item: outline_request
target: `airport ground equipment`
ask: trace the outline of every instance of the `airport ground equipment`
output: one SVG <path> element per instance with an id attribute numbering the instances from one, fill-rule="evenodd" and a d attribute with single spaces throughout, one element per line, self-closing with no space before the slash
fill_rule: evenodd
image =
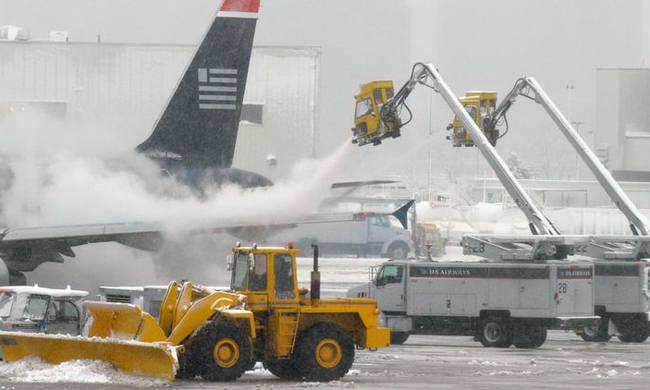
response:
<path id="1" fill-rule="evenodd" d="M 235 380 L 259 360 L 274 374 L 282 378 L 315 381 L 331 381 L 344 376 L 353 363 L 355 348 L 376 348 L 389 346 L 390 330 L 379 326 L 377 302 L 373 299 L 320 298 L 320 274 L 318 270 L 318 249 L 314 247 L 314 268 L 311 281 L 311 291 L 298 288 L 296 256 L 299 251 L 290 247 L 244 247 L 237 245 L 229 262 L 232 273 L 230 291 L 217 291 L 189 283 L 171 282 L 161 305 L 158 321 L 135 305 L 105 302 L 88 302 L 84 304 L 90 318 L 86 337 L 55 337 L 40 334 L 28 335 L 12 332 L 0 332 L 0 340 L 5 360 L 14 361 L 29 356 L 36 356 L 53 364 L 76 359 L 103 360 L 126 372 L 169 379 L 200 376 L 205 380 L 220 381 Z"/>
<path id="2" fill-rule="evenodd" d="M 370 106 L 373 110 L 369 115 L 379 119 L 378 123 L 366 121 L 366 131 L 360 131 L 358 126 L 353 130 L 354 136 L 353 142 L 363 145 L 370 143 L 375 144 L 385 138 L 399 136 L 402 127 L 410 122 L 410 117 L 404 121 L 400 117 L 401 110 L 405 110 L 412 115 L 405 101 L 417 85 L 424 85 L 439 93 L 446 102 L 471 138 L 472 144 L 477 146 L 514 201 L 526 216 L 530 224 L 530 229 L 534 234 L 549 235 L 559 234 L 557 230 L 539 209 L 510 171 L 505 163 L 497 153 L 487 136 L 478 126 L 474 119 L 452 92 L 433 65 L 429 64 L 418 63 L 413 66 L 410 78 L 398 91 L 392 98 L 382 104 L 375 101 Z M 374 98 L 376 94 L 372 93 L 368 98 Z M 489 94 L 481 95 L 487 100 Z"/>
<path id="3" fill-rule="evenodd" d="M 355 95 L 355 125 L 352 129 L 354 135 L 353 142 L 360 146 L 370 142 L 376 145 L 380 144 L 382 139 L 389 137 L 395 138 L 400 136 L 400 129 L 403 124 L 402 122 L 394 123 L 390 123 L 386 120 L 382 120 L 378 114 L 385 103 L 394 96 L 393 81 L 375 81 L 361 85 L 359 94 Z M 394 116 L 394 120 L 400 120 L 399 116 Z"/>
<path id="4" fill-rule="evenodd" d="M 417 240 L 419 248 L 419 253 L 427 257 L 427 258 L 440 257 L 445 254 L 446 238 L 443 237 L 439 227 L 433 223 L 418 222 L 416 231 L 418 239 Z"/>
<path id="5" fill-rule="evenodd" d="M 411 233 L 408 229 L 408 213 L 415 203 L 413 200 L 409 200 L 392 213 L 368 212 L 356 212 L 354 217 L 346 221 L 342 220 L 331 222 L 296 224 L 292 227 L 280 231 L 269 238 L 269 242 L 286 242 L 290 239 L 295 239 L 297 248 L 306 253 L 310 253 L 312 243 L 317 242 L 322 251 L 330 256 L 334 256 L 343 254 L 361 257 L 374 256 L 405 259 L 415 249 Z"/>
<path id="6" fill-rule="evenodd" d="M 541 105 L 557 126 L 609 196 L 612 201 L 628 220 L 633 236 L 606 236 L 590 237 L 574 246 L 578 253 L 593 258 L 595 265 L 595 313 L 601 316 L 602 320 L 598 329 L 587 328 L 580 336 L 587 341 L 606 341 L 615 333 L 622 342 L 644 342 L 650 335 L 650 296 L 648 292 L 648 275 L 650 267 L 643 259 L 650 257 L 650 225 L 647 219 L 638 209 L 620 186 L 578 133 L 569 120 L 565 118 L 543 89 L 537 80 L 532 77 L 525 77 L 517 80 L 513 88 L 506 95 L 499 107 L 486 115 L 482 122 L 482 130 L 487 133 L 494 132 L 497 125 L 503 121 L 507 126 L 506 114 L 520 95 Z"/>
<path id="7" fill-rule="evenodd" d="M 33 333 L 62 334 L 76 335 L 80 334 L 83 317 L 83 313 L 81 305 L 82 300 L 87 297 L 89 292 L 69 289 L 54 289 L 41 287 L 36 286 L 14 286 L 0 287 L 0 330 L 7 331 L 16 331 Z"/>
<path id="8" fill-rule="evenodd" d="M 392 330 L 391 343 L 401 344 L 412 334 L 465 335 L 473 336 L 486 347 L 499 347 L 506 348 L 513 344 L 519 348 L 537 348 L 545 342 L 547 329 L 566 329 L 580 331 L 586 327 L 594 327 L 599 321 L 599 317 L 593 315 L 593 265 L 588 263 L 582 264 L 569 264 L 565 262 L 522 263 L 456 262 L 435 262 L 428 260 L 396 260 L 383 263 L 370 283 L 350 289 L 347 296 L 376 298 L 386 324 Z"/>
<path id="9" fill-rule="evenodd" d="M 579 239 L 562 236 L 558 230 L 544 215 L 529 196 L 494 149 L 498 134 L 497 130 L 484 131 L 480 126 L 498 111 L 495 94 L 490 92 L 470 92 L 462 103 L 446 84 L 433 65 L 419 63 L 414 65 L 409 79 L 392 98 L 380 105 L 372 105 L 374 117 L 379 118 L 379 127 L 384 127 L 383 131 L 367 132 L 356 136 L 358 144 L 376 143 L 373 138 L 381 140 L 395 135 L 411 119 L 401 120 L 400 113 L 405 109 L 411 115 L 405 101 L 417 85 L 424 85 L 439 93 L 455 114 L 455 119 L 449 127 L 452 131 L 451 139 L 455 145 L 477 146 L 514 201 L 527 218 L 533 236 L 513 237 L 503 237 L 468 235 L 463 238 L 464 253 L 478 255 L 491 260 L 484 265 L 489 269 L 518 266 L 551 266 L 552 261 L 559 261 L 576 252 Z M 590 287 L 586 299 L 578 299 L 576 295 L 568 294 L 561 298 L 574 310 L 563 314 L 567 317 L 584 319 L 575 323 L 578 331 L 586 326 L 594 326 L 593 306 L 593 266 L 589 272 L 588 283 Z M 431 285 L 431 294 L 443 294 L 472 295 L 472 291 L 478 289 L 479 284 L 475 278 L 459 276 L 459 286 L 446 286 L 452 290 L 435 290 L 439 285 Z M 515 321 L 500 319 L 502 340 L 494 343 L 483 342 L 491 346 L 505 346 L 510 340 L 506 334 L 523 334 L 519 320 Z M 468 332 L 474 332 L 477 338 L 485 340 L 486 328 L 476 318 L 482 314 L 470 310 Z M 568 287 L 566 283 L 555 280 L 552 297 L 542 298 L 544 307 L 550 309 L 552 299 L 559 296 Z M 511 295 L 521 298 L 522 294 L 516 291 L 500 296 L 498 289 L 491 292 L 477 293 L 483 294 L 496 302 L 506 302 Z M 406 321 L 402 329 L 398 323 L 387 317 L 389 326 L 399 334 L 407 334 L 409 328 L 413 331 L 419 329 Z M 429 332 L 442 331 L 436 322 L 431 322 L 423 328 Z M 535 322 L 536 329 L 546 329 L 553 325 L 553 321 Z M 540 339 L 526 343 L 516 342 L 521 346 L 538 346 Z M 395 299 L 407 296 L 396 291 L 394 296 L 387 294 L 385 299 Z M 403 311 L 399 316 L 408 319 L 420 313 L 414 310 L 410 315 Z M 543 314 L 540 318 L 552 318 L 558 315 L 551 311 Z M 510 318 L 512 310 L 504 307 L 503 318 Z M 431 311 L 430 320 L 445 313 Z M 526 289 L 525 282 L 514 276 L 516 282 Z M 441 263 L 440 267 L 451 267 L 453 263 Z M 525 306 L 535 307 L 533 302 L 525 301 Z M 373 123 L 369 122 L 366 127 L 372 130 Z M 490 307 L 491 303 L 487 301 L 480 303 Z M 378 296 L 381 308 L 383 298 Z M 493 286 L 499 286 L 500 282 L 494 282 Z"/>
<path id="10" fill-rule="evenodd" d="M 399 134 L 402 126 L 409 122 L 400 119 L 400 113 L 405 108 L 410 113 L 405 101 L 416 85 L 421 84 L 430 87 L 441 94 L 457 116 L 448 127 L 453 145 L 477 146 L 486 158 L 512 198 L 529 220 L 533 234 L 541 234 L 533 242 L 525 237 L 503 237 L 468 235 L 463 238 L 464 252 L 501 260 L 528 259 L 561 259 L 573 254 L 592 258 L 596 265 L 595 276 L 595 312 L 603 318 L 598 329 L 589 329 L 581 336 L 588 341 L 608 340 L 612 334 L 617 334 L 622 341 L 644 341 L 650 334 L 650 298 L 648 282 L 648 263 L 642 260 L 650 256 L 650 225 L 596 156 L 534 78 L 528 77 L 518 79 L 512 89 L 497 107 L 495 92 L 467 92 L 464 98 L 456 100 L 433 65 L 415 64 L 410 80 L 389 100 L 376 108 L 375 117 L 387 119 L 378 125 L 388 128 L 384 133 Z M 610 197 L 612 201 L 628 219 L 633 236 L 563 236 L 531 201 L 520 194 L 523 190 L 510 175 L 503 174 L 504 167 L 492 146 L 508 131 L 507 113 L 519 96 L 525 97 L 541 105 L 589 168 Z M 502 122 L 507 128 L 502 135 L 497 128 Z M 380 137 L 379 133 L 368 132 L 365 138 Z M 360 145 L 371 142 L 366 138 Z"/>

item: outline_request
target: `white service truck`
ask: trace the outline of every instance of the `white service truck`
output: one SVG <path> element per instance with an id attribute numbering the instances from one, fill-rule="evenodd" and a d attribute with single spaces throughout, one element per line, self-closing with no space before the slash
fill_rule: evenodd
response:
<path id="1" fill-rule="evenodd" d="M 392 331 L 391 342 L 397 344 L 404 343 L 410 334 L 465 335 L 472 336 L 486 347 L 508 347 L 513 344 L 519 348 L 537 348 L 545 342 L 548 329 L 569 329 L 579 332 L 586 327 L 598 326 L 599 317 L 593 315 L 594 296 L 593 275 L 593 264 L 568 264 L 564 262 L 525 263 L 485 262 L 436 262 L 425 260 L 386 261 L 378 268 L 374 278 L 368 283 L 349 290 L 348 296 L 376 298 L 386 324 Z"/>
<path id="2" fill-rule="evenodd" d="M 299 223 L 294 226 L 274 234 L 269 240 L 275 243 L 295 242 L 297 248 L 302 250 L 308 256 L 311 252 L 312 244 L 317 243 L 323 252 L 332 255 L 354 255 L 360 257 L 375 256 L 402 259 L 406 258 L 414 249 L 411 233 L 407 228 L 406 213 L 414 202 L 410 201 L 392 213 L 379 213 L 375 212 L 355 213 L 355 220 L 312 223 Z"/>

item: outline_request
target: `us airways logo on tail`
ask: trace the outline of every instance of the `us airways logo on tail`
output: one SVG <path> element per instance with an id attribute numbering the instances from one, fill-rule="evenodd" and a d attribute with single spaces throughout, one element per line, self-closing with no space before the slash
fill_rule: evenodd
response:
<path id="1" fill-rule="evenodd" d="M 224 110 L 233 110 L 237 109 L 236 100 L 238 77 L 238 69 L 208 68 L 198 68 L 198 93 L 199 109 Z"/>

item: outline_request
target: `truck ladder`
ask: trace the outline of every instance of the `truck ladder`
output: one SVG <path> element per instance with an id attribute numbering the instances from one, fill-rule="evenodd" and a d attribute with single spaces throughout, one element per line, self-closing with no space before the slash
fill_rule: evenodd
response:
<path id="1" fill-rule="evenodd" d="M 585 163 L 616 206 L 625 216 L 630 224 L 630 228 L 635 235 L 640 234 L 646 236 L 650 234 L 650 225 L 647 219 L 638 209 L 593 152 L 568 120 L 567 120 L 534 77 L 527 77 L 518 79 L 515 85 L 489 119 L 485 123 L 486 129 L 493 129 L 513 104 L 518 96 L 523 96 L 529 98 L 542 106 Z"/>
<path id="2" fill-rule="evenodd" d="M 498 154 L 485 135 L 460 103 L 458 99 L 432 64 L 417 63 L 414 67 L 411 78 L 398 92 L 395 96 L 396 101 L 403 101 L 418 83 L 432 88 L 441 95 L 459 120 L 463 123 L 464 128 L 469 131 L 475 144 L 483 155 L 515 203 L 525 215 L 529 222 L 529 226 L 533 234 L 546 235 L 555 235 L 560 233 L 541 211 L 519 183 L 505 163 Z M 431 79 L 433 85 L 426 84 L 427 79 Z"/>

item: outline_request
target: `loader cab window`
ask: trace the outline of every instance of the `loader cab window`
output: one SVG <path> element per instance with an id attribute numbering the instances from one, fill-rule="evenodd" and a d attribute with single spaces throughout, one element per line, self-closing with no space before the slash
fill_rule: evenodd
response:
<path id="1" fill-rule="evenodd" d="M 355 117 L 358 118 L 366 115 L 371 113 L 372 111 L 372 104 L 369 98 L 367 98 L 357 102 L 355 112 Z"/>
<path id="2" fill-rule="evenodd" d="M 264 254 L 254 254 L 255 261 L 254 265 L 249 272 L 248 290 L 253 291 L 266 291 L 267 287 L 267 256 Z"/>
<path id="3" fill-rule="evenodd" d="M 247 253 L 238 252 L 236 256 L 231 279 L 231 289 L 234 291 L 242 291 L 246 289 L 247 281 L 247 276 L 249 268 L 249 257 Z"/>
<path id="4" fill-rule="evenodd" d="M 275 294 L 277 299 L 288 299 L 295 298 L 295 291 L 293 269 L 293 259 L 291 255 L 287 254 L 275 254 L 274 259 L 275 285 Z"/>
<path id="5" fill-rule="evenodd" d="M 388 284 L 397 284 L 402 282 L 403 272 L 404 267 L 400 265 L 384 265 L 381 269 L 377 275 L 375 285 L 379 287 L 384 286 Z"/>
<path id="6" fill-rule="evenodd" d="M 231 289 L 235 291 L 242 291 L 246 290 L 251 291 L 265 291 L 267 288 L 267 256 L 264 254 L 255 254 L 252 260 L 250 254 L 239 252 L 236 257 L 231 280 Z"/>

